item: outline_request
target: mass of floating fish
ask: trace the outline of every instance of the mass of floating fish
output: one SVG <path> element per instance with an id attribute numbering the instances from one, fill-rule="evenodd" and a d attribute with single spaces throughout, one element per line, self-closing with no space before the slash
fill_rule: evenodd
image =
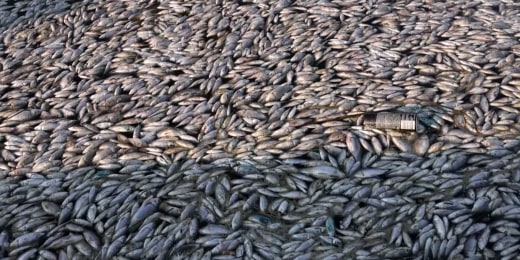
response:
<path id="1" fill-rule="evenodd" d="M 520 5 L 513 0 L 401 1 L 354 0 L 164 1 L 96 1 L 0 1 L 0 259 L 438 259 L 518 259 L 520 253 Z M 381 111 L 416 113 L 420 121 L 416 131 L 409 132 L 362 127 L 350 118 Z"/>

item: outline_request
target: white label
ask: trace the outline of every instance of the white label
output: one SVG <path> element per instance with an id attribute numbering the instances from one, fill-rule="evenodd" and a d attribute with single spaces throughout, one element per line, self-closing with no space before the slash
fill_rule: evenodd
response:
<path id="1" fill-rule="evenodd" d="M 401 120 L 401 129 L 406 130 L 415 130 L 415 121 L 409 120 Z"/>

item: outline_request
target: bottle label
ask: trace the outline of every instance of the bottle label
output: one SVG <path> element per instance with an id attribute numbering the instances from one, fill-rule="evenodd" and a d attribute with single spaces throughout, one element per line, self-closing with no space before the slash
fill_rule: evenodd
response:
<path id="1" fill-rule="evenodd" d="M 393 113 L 383 112 L 377 114 L 376 118 L 375 123 L 376 128 L 383 129 L 411 130 L 416 130 L 416 115 L 409 113 Z"/>
<path id="2" fill-rule="evenodd" d="M 414 114 L 401 114 L 401 129 L 404 130 L 415 130 L 416 128 L 416 115 Z"/>

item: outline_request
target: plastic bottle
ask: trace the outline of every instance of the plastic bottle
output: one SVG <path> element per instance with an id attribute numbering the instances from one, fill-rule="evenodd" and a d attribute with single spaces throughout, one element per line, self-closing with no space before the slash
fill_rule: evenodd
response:
<path id="1" fill-rule="evenodd" d="M 380 112 L 378 113 L 373 113 L 365 114 L 362 124 L 367 127 L 375 128 L 380 129 L 390 129 L 401 130 L 416 131 L 417 125 L 417 115 L 414 113 L 406 113 L 384 112 Z"/>

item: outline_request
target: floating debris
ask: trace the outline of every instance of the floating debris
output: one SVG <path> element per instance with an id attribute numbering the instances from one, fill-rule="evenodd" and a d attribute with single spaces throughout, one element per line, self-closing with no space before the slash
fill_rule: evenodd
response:
<path id="1" fill-rule="evenodd" d="M 380 129 L 410 130 L 415 132 L 417 124 L 417 115 L 410 113 L 399 113 L 382 112 L 378 113 L 367 114 L 363 116 L 363 125 L 369 127 Z"/>

